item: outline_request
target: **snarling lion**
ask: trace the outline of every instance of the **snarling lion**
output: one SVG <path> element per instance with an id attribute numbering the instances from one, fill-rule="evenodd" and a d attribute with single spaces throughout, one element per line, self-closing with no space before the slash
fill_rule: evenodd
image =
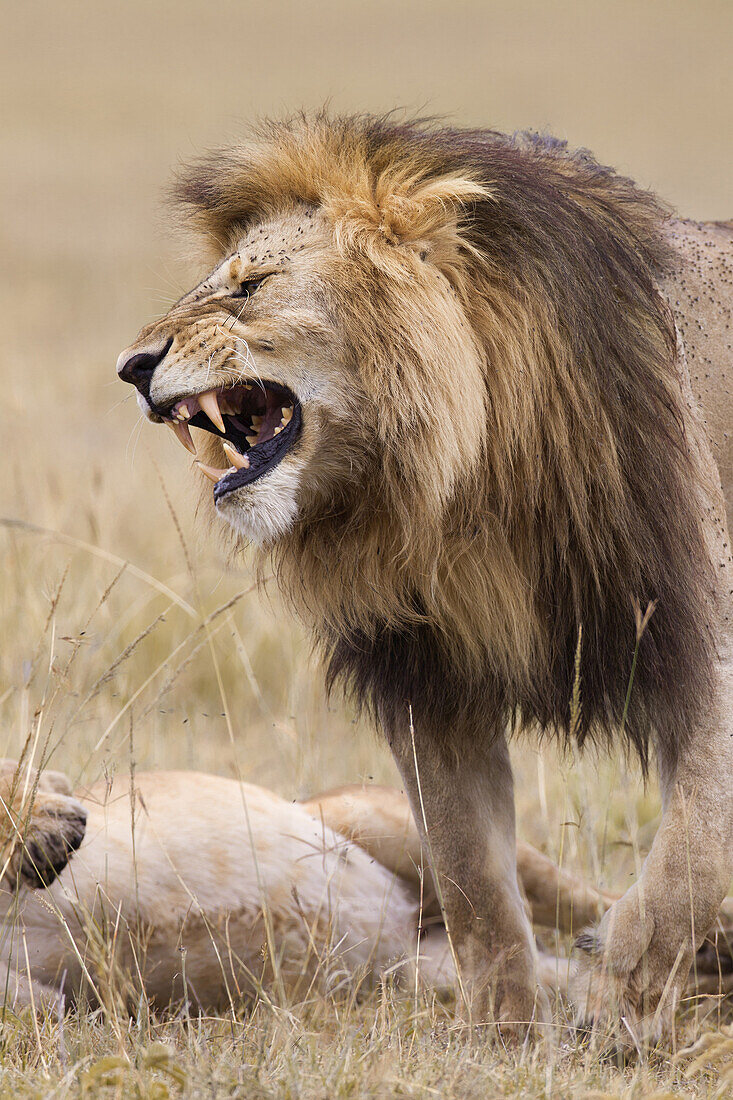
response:
<path id="1" fill-rule="evenodd" d="M 733 461 L 732 236 L 731 227 L 673 220 L 657 199 L 581 152 L 544 137 L 449 129 L 388 119 L 319 115 L 263 125 L 248 142 L 200 161 L 180 176 L 176 193 L 209 251 L 210 274 L 122 353 L 118 366 L 150 420 L 169 424 L 189 449 L 199 448 L 217 513 L 275 564 L 281 586 L 326 655 L 328 684 L 343 682 L 374 712 L 389 741 L 434 862 L 446 920 L 461 965 L 467 1014 L 513 1027 L 540 1018 L 529 924 L 517 886 L 512 781 L 506 734 L 526 730 L 584 744 L 621 743 L 634 749 L 645 772 L 653 754 L 662 781 L 663 819 L 639 879 L 580 942 L 588 967 L 577 992 L 580 1017 L 621 1019 L 637 1038 L 669 1030 L 695 948 L 714 920 L 733 870 L 733 568 L 729 538 Z"/>

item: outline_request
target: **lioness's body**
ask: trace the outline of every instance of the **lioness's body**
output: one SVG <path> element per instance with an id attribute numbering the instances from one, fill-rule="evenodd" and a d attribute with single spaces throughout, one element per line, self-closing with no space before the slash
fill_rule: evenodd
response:
<path id="1" fill-rule="evenodd" d="M 82 990 L 91 1001 L 104 1000 L 110 980 L 134 1007 L 140 991 L 161 1007 L 184 998 L 204 1009 L 226 1006 L 277 986 L 290 996 L 307 995 L 315 979 L 321 989 L 352 975 L 361 980 L 419 964 L 421 979 L 431 987 L 454 991 L 455 973 L 421 844 L 405 795 L 397 789 L 372 785 L 341 787 L 300 803 L 289 802 L 261 787 L 199 772 L 145 772 L 79 790 L 73 798 L 67 780 L 57 773 L 41 773 L 41 787 L 22 827 L 26 846 L 40 863 L 55 852 L 57 880 L 41 891 L 35 871 L 18 882 L 11 868 L 0 885 L 0 978 L 10 1006 L 42 1005 L 62 991 L 72 1001 Z M 534 921 L 566 933 L 577 930 L 604 911 L 611 901 L 528 845 L 519 844 L 518 861 Z M 546 956 L 543 972 L 550 985 L 567 972 L 567 962 Z M 66 839 L 70 826 L 76 830 L 72 844 Z"/>
<path id="2" fill-rule="evenodd" d="M 325 984 L 338 973 L 377 973 L 415 951 L 418 900 L 397 876 L 302 808 L 262 788 L 219 777 L 191 772 L 138 773 L 133 807 L 129 777 L 76 792 L 87 810 L 86 838 L 70 863 L 48 890 L 24 890 L 17 894 L 0 885 L 1 959 L 11 969 L 11 1003 L 18 988 L 22 1003 L 28 1000 L 26 952 L 37 998 L 61 988 L 72 998 L 82 988 L 93 1000 L 104 999 L 104 983 L 114 974 L 118 988 L 129 978 L 159 1005 L 186 998 L 193 1004 L 211 1008 L 255 994 L 261 981 L 268 989 L 278 972 L 288 990 L 306 992 L 315 974 Z"/>
<path id="3" fill-rule="evenodd" d="M 728 888 L 733 870 L 733 572 L 723 481 L 731 512 L 731 238 L 727 228 L 672 221 L 654 197 L 590 158 L 546 137 L 437 129 L 364 116 L 323 117 L 268 124 L 253 141 L 205 160 L 186 174 L 178 191 L 204 233 L 215 269 L 119 358 L 120 375 L 137 386 L 143 410 L 189 442 L 187 422 L 206 430 L 216 510 L 238 533 L 274 557 L 281 585 L 326 652 L 329 683 L 342 680 L 377 714 L 403 777 L 417 821 L 428 831 L 472 1016 L 515 1024 L 544 1015 L 542 999 L 535 1001 L 531 933 L 516 880 L 512 780 L 505 731 L 516 725 L 610 745 L 621 731 L 646 766 L 652 754 L 659 768 L 665 815 L 640 879 L 613 907 L 596 934 L 584 936 L 593 982 L 579 993 L 586 1018 L 615 1015 L 640 1035 L 669 1030 L 692 956 Z"/>

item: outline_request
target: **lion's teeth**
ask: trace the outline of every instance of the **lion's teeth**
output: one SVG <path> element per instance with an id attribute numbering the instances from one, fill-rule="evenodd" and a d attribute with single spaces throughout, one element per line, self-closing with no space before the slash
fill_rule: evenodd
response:
<path id="1" fill-rule="evenodd" d="M 225 469 L 218 469 L 207 465 L 197 460 L 195 464 L 205 476 L 215 483 L 222 479 L 229 471 Z"/>
<path id="2" fill-rule="evenodd" d="M 252 415 L 251 420 L 252 424 L 255 428 L 259 429 L 262 422 L 264 418 L 263 416 Z"/>
<path id="3" fill-rule="evenodd" d="M 223 448 L 227 457 L 232 463 L 234 467 L 238 469 L 245 468 L 245 469 L 249 468 L 250 464 L 248 457 L 244 455 L 242 455 L 227 443 L 223 443 Z"/>
<path id="4" fill-rule="evenodd" d="M 186 404 L 179 406 L 177 411 L 177 415 L 178 419 L 186 421 L 190 419 L 191 413 Z"/>
<path id="5" fill-rule="evenodd" d="M 192 454 L 196 455 L 196 448 L 193 442 L 190 429 L 187 423 L 178 421 L 169 421 L 169 426 L 183 446 Z"/>
<path id="6" fill-rule="evenodd" d="M 258 435 L 248 435 L 245 437 L 250 446 L 255 446 L 258 441 Z"/>
<path id="7" fill-rule="evenodd" d="M 281 421 L 285 424 L 289 423 L 292 417 L 293 413 L 293 408 L 289 406 L 282 408 L 282 412 Z"/>
<path id="8" fill-rule="evenodd" d="M 202 410 L 209 418 L 215 426 L 224 434 L 225 428 L 221 414 L 216 394 L 214 391 L 209 391 L 198 396 L 199 403 Z"/>
<path id="9" fill-rule="evenodd" d="M 281 425 L 274 429 L 274 433 L 273 433 L 276 437 L 279 433 L 283 431 L 283 425 Z"/>

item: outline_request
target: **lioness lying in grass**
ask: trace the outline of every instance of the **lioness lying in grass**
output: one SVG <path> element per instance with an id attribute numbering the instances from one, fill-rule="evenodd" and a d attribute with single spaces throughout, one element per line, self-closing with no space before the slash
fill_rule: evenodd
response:
<path id="1" fill-rule="evenodd" d="M 6 842 L 0 891 L 2 980 L 10 1004 L 38 1006 L 63 994 L 103 1003 L 113 988 L 130 1004 L 138 1001 L 140 988 L 159 1006 L 179 1001 L 202 1008 L 219 1007 L 276 987 L 303 996 L 316 984 L 320 989 L 405 971 L 434 989 L 453 991 L 458 979 L 428 864 L 405 796 L 397 789 L 375 786 L 348 786 L 300 803 L 290 803 L 264 788 L 220 777 L 189 772 L 146 773 L 97 784 L 73 797 L 69 783 L 61 773 L 37 773 L 2 762 L 0 780 Z M 534 923 L 574 933 L 607 909 L 613 899 L 563 871 L 530 845 L 518 844 L 520 876 Z M 540 952 L 540 973 L 546 987 L 563 987 L 571 964 Z"/>

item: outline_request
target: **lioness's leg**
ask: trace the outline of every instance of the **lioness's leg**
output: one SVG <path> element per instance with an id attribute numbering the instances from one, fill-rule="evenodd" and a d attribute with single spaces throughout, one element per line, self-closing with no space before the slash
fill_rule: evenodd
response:
<path id="1" fill-rule="evenodd" d="M 694 954 L 714 922 L 733 875 L 733 663 L 729 655 L 720 663 L 716 702 L 702 725 L 693 733 L 674 768 L 661 761 L 663 818 L 638 882 L 611 907 L 596 931 L 583 935 L 578 942 L 587 955 L 575 986 L 575 998 L 582 1017 L 590 1021 L 622 1016 L 637 1037 L 654 1039 L 672 1031 L 675 1009 L 686 981 Z"/>
<path id="2" fill-rule="evenodd" d="M 526 1031 L 526 1026 L 544 1015 L 543 1006 L 537 999 L 533 936 L 517 882 L 512 773 L 505 738 L 465 737 L 460 756 L 442 748 L 435 738 L 421 729 L 413 741 L 407 721 L 402 728 L 390 728 L 387 733 L 436 877 L 448 931 L 457 956 L 467 1017 L 474 1023 L 494 1019 L 502 1025 L 502 1034 Z"/>
<path id="3" fill-rule="evenodd" d="M 418 889 L 422 877 L 423 916 L 437 916 L 436 897 L 429 865 L 421 871 L 422 843 L 407 798 L 398 789 L 372 784 L 350 784 L 324 792 L 300 804 L 312 814 L 363 848 L 374 858 Z M 527 842 L 518 841 L 516 849 L 517 877 L 529 905 L 533 922 L 565 932 L 578 931 L 601 916 L 618 895 L 598 890 L 581 878 L 562 868 Z"/>
<path id="4" fill-rule="evenodd" d="M 611 905 L 618 895 L 597 889 L 578 876 L 558 866 L 553 860 L 525 842 L 517 842 L 517 867 L 519 880 L 529 903 L 533 922 L 566 933 L 576 932 L 591 922 L 598 919 Z"/>

